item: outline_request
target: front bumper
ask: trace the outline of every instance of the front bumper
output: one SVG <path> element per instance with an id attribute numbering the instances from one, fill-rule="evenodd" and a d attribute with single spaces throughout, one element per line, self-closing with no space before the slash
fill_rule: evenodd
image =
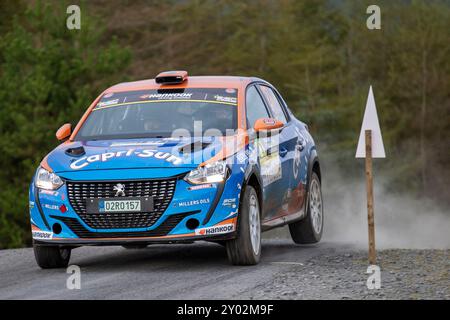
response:
<path id="1" fill-rule="evenodd" d="M 138 224 L 127 224 L 128 228 L 116 223 L 120 217 L 115 217 L 114 224 L 105 217 L 101 219 L 90 219 L 82 212 L 74 199 L 74 195 L 69 190 L 68 183 L 64 184 L 59 190 L 50 192 L 36 188 L 33 182 L 30 187 L 30 215 L 34 242 L 38 244 L 65 245 L 116 245 L 134 243 L 169 243 L 190 242 L 200 240 L 219 241 L 234 238 L 237 226 L 237 215 L 243 175 L 239 167 L 234 170 L 235 174 L 231 174 L 227 180 L 221 184 L 211 184 L 199 186 L 193 186 L 183 180 L 180 176 L 176 177 L 176 183 L 172 197 L 170 201 L 149 226 Z M 117 181 L 112 173 L 111 180 L 94 180 L 95 183 Z M 126 219 L 135 219 L 128 213 Z M 157 178 L 158 179 L 172 179 L 175 177 Z M 156 178 L 146 178 L 150 180 Z"/>

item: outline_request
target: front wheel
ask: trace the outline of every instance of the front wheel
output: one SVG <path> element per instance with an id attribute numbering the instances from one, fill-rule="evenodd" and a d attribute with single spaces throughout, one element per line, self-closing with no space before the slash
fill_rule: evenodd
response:
<path id="1" fill-rule="evenodd" d="M 62 248 L 58 246 L 42 246 L 34 244 L 33 248 L 36 261 L 39 266 L 44 269 L 53 268 L 63 268 L 67 267 L 70 259 L 71 253 L 71 248 Z"/>
<path id="2" fill-rule="evenodd" d="M 254 188 L 250 186 L 246 186 L 244 192 L 239 211 L 239 222 L 237 234 L 237 238 L 226 242 L 226 248 L 229 261 L 234 265 L 254 265 L 259 262 L 261 253 L 261 234 L 260 211 L 258 196 Z"/>
<path id="3" fill-rule="evenodd" d="M 319 242 L 322 236 L 323 230 L 323 205 L 320 181 L 316 173 L 313 172 L 310 179 L 308 196 L 306 206 L 306 210 L 307 214 L 305 218 L 299 221 L 289 224 L 289 228 L 291 236 L 294 242 L 298 244 L 310 244 Z"/>

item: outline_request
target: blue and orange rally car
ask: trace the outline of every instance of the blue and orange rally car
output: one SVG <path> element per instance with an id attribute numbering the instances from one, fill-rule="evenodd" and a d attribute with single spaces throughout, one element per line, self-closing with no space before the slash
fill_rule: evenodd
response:
<path id="1" fill-rule="evenodd" d="M 91 105 L 73 130 L 70 124 L 64 124 L 55 135 L 63 142 L 45 157 L 36 172 L 29 190 L 30 212 L 34 252 L 38 265 L 43 268 L 65 267 L 69 263 L 71 249 L 85 245 L 121 245 L 126 248 L 136 248 L 155 243 L 188 243 L 198 240 L 212 241 L 225 245 L 230 262 L 237 265 L 251 265 L 259 262 L 261 251 L 261 231 L 288 224 L 294 243 L 313 243 L 320 240 L 323 227 L 323 213 L 321 189 L 321 175 L 316 148 L 307 126 L 293 115 L 276 89 L 266 81 L 257 78 L 220 76 L 188 77 L 187 71 L 170 71 L 159 74 L 155 79 L 119 84 L 104 91 Z"/>

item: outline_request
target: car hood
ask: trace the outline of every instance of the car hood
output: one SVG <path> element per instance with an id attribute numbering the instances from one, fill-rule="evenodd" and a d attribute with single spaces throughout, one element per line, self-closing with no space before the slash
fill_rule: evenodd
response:
<path id="1" fill-rule="evenodd" d="M 154 138 L 138 139 L 116 140 L 80 141 L 64 143 L 55 148 L 47 157 L 47 162 L 50 167 L 56 173 L 119 169 L 154 168 L 166 169 L 175 168 L 186 171 L 196 167 L 203 162 L 218 154 L 221 150 L 223 141 L 220 137 L 205 137 L 201 138 Z"/>

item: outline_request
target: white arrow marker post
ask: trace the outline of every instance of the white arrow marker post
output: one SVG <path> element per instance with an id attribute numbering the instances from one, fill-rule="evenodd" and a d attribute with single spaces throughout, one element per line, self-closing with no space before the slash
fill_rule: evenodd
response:
<path id="1" fill-rule="evenodd" d="M 368 228 L 369 238 L 369 264 L 376 264 L 375 237 L 374 214 L 373 186 L 372 163 L 372 158 L 385 158 L 385 152 L 379 123 L 377 113 L 372 87 L 370 87 L 367 102 L 360 134 L 356 154 L 356 158 L 365 158 L 366 187 L 367 191 Z"/>

